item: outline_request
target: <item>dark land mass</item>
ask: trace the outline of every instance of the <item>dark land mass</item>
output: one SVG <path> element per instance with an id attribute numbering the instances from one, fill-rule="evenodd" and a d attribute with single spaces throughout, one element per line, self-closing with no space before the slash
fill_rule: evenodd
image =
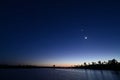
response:
<path id="1" fill-rule="evenodd" d="M 65 69 L 87 69 L 100 70 L 116 70 L 120 71 L 120 62 L 119 62 L 115 59 L 111 59 L 113 60 L 108 60 L 108 62 L 103 61 L 105 62 L 98 61 L 97 63 L 95 62 L 90 63 L 92 64 L 88 63 L 88 65 L 85 61 L 83 65 L 76 65 L 72 67 L 56 67 L 55 65 L 51 66 L 42 66 L 28 65 L 9 65 L 3 64 L 5 65 L 1 64 L 0 65 L 0 69 L 17 69 L 15 68 L 21 69 L 19 68 L 23 69 L 22 68 L 28 69 L 37 68 L 49 68 L 58 69 L 56 68 Z"/>
<path id="2" fill-rule="evenodd" d="M 113 60 L 109 60 L 106 62 L 105 60 L 104 62 L 98 61 L 97 63 L 95 62 L 90 63 L 92 64 L 88 63 L 88 65 L 85 61 L 83 65 L 77 65 L 73 67 L 76 68 L 87 69 L 91 69 L 104 70 L 120 70 L 120 62 L 119 62 L 115 59 L 111 59 Z"/>

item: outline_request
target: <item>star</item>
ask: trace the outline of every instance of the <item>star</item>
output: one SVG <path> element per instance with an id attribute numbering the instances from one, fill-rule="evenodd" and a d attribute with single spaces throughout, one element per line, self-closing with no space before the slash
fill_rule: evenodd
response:
<path id="1" fill-rule="evenodd" d="M 87 35 L 86 37 L 85 35 L 84 39 L 88 39 Z"/>

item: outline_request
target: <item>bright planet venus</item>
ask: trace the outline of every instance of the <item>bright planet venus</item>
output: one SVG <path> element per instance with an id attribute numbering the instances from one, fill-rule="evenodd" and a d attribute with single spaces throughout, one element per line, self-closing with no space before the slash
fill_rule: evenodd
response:
<path id="1" fill-rule="evenodd" d="M 84 39 L 88 39 L 89 38 L 85 36 Z"/>

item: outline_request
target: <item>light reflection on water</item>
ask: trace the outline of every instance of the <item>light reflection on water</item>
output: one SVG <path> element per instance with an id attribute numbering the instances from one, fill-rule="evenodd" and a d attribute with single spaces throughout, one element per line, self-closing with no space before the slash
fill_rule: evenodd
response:
<path id="1" fill-rule="evenodd" d="M 77 69 L 1 69 L 0 72 L 0 80 L 120 80 L 120 71 L 116 71 L 104 70 L 93 70 Z"/>
<path id="2" fill-rule="evenodd" d="M 71 80 L 77 79 L 75 80 L 82 80 L 80 79 L 85 80 L 120 80 L 120 71 L 116 71 L 104 70 L 92 70 L 78 69 L 56 69 L 59 70 L 69 72 L 67 74 L 72 77 L 70 77 L 71 79 Z M 74 77 L 75 78 L 73 79 L 73 75 Z M 66 74 L 65 72 L 64 75 Z"/>

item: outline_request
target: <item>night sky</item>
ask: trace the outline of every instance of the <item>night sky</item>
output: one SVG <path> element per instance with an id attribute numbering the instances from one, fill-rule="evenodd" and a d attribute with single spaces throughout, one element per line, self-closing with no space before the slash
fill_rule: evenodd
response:
<path id="1" fill-rule="evenodd" d="M 38 1 L 19 1 L 17 0 L 13 1 L 9 0 L 11 1 L 6 1 L 0 2 L 0 63 L 11 64 L 21 64 L 44 65 L 52 65 L 54 64 L 60 66 L 68 66 L 78 64 L 80 64 L 84 62 L 89 62 L 101 60 L 102 61 L 106 61 L 114 58 L 120 61 L 120 1 L 118 0 L 93 0 L 67 0 L 61 1 L 63 0 L 56 0 L 54 1 L 50 0 Z"/>

